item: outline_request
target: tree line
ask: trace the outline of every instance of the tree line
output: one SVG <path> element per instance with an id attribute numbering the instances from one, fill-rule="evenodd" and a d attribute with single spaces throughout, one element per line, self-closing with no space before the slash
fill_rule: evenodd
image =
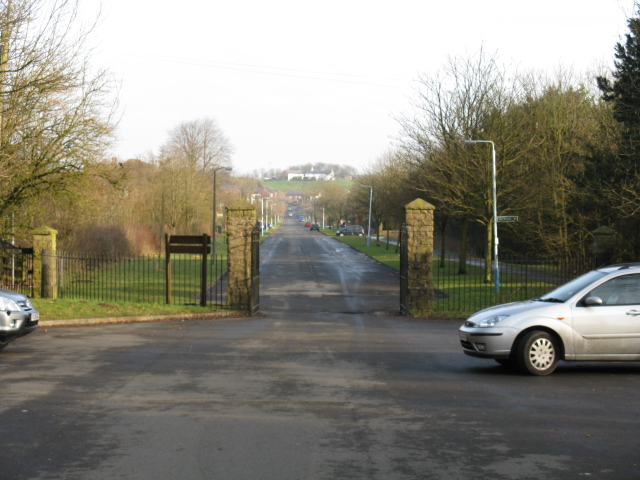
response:
<path id="1" fill-rule="evenodd" d="M 616 230 L 619 260 L 637 260 L 640 250 L 639 210 L 640 160 L 640 27 L 639 12 L 628 20 L 629 33 L 614 48 L 614 69 L 585 75 L 558 68 L 554 75 L 510 70 L 497 57 L 482 50 L 467 57 L 452 57 L 437 73 L 418 77 L 420 86 L 405 112 L 397 114 L 398 138 L 346 189 L 335 183 L 310 182 L 308 196 L 334 222 L 368 214 L 369 187 L 373 187 L 372 222 L 396 229 L 403 220 L 403 206 L 419 196 L 436 206 L 436 229 L 444 243 L 439 247 L 491 256 L 493 213 L 491 143 L 465 144 L 465 140 L 490 140 L 495 147 L 498 215 L 518 215 L 518 223 L 500 224 L 500 250 L 532 256 L 566 256 L 590 254 L 593 230 L 604 225 Z M 142 251 L 158 249 L 165 232 L 198 233 L 211 230 L 213 212 L 237 198 L 251 198 L 260 181 L 231 175 L 233 145 L 212 117 L 183 122 L 170 131 L 159 152 L 144 158 L 121 161 L 107 157 L 117 126 L 116 83 L 107 71 L 93 69 L 88 41 L 92 27 L 77 26 L 78 0 L 0 0 L 0 210 L 4 224 L 3 232 L 27 243 L 32 226 L 47 224 L 59 230 L 63 247 L 91 250 L 130 250 L 133 243 Z M 350 176 L 353 172 L 327 161 L 325 166 Z M 217 205 L 213 205 L 213 177 L 218 180 Z"/>
<path id="2" fill-rule="evenodd" d="M 496 56 L 482 51 L 468 57 L 453 57 L 437 74 L 420 77 L 420 87 L 407 112 L 398 116 L 400 131 L 392 148 L 355 181 L 374 187 L 373 218 L 398 226 L 404 216 L 393 199 L 409 200 L 418 195 L 436 206 L 436 229 L 443 239 L 448 238 L 461 254 L 472 252 L 491 257 L 493 210 L 492 187 L 492 141 L 495 148 L 498 216 L 518 216 L 518 223 L 499 223 L 500 251 L 532 257 L 567 257 L 592 254 L 593 231 L 604 225 L 616 232 L 616 254 L 619 261 L 637 260 L 640 255 L 640 87 L 640 18 L 628 19 L 629 33 L 615 47 L 614 70 L 581 76 L 560 68 L 551 76 L 542 73 L 509 71 Z M 359 190 L 361 209 L 369 199 Z M 484 140 L 475 143 L 464 140 Z"/>

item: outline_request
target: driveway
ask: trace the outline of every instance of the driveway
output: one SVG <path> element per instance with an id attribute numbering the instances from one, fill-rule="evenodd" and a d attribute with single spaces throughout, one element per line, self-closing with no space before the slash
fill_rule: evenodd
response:
<path id="1" fill-rule="evenodd" d="M 291 222 L 274 232 L 262 246 L 260 317 L 42 329 L 0 352 L 0 373 L 4 382 L 0 395 L 0 444 L 2 463 L 0 478 L 21 479 L 467 479 L 638 479 L 640 432 L 637 395 L 640 385 L 639 364 L 562 364 L 551 377 L 526 377 L 490 362 L 463 356 L 457 338 L 458 321 L 419 319 L 398 316 L 397 274 L 330 238 Z"/>

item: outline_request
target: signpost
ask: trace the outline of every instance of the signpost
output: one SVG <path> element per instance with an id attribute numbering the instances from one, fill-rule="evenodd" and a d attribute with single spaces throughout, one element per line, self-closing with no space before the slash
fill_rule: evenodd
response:
<path id="1" fill-rule="evenodd" d="M 211 253 L 211 249 L 209 245 L 211 241 L 211 237 L 205 234 L 201 236 L 181 236 L 165 234 L 165 243 L 166 253 L 165 257 L 166 267 L 166 303 L 171 304 L 171 265 L 170 258 L 172 253 L 177 254 L 202 254 L 201 279 L 201 285 L 200 306 L 206 306 L 207 280 L 207 255 Z"/>
<path id="2" fill-rule="evenodd" d="M 519 217 L 517 216 L 498 216 L 497 218 L 498 222 L 517 222 L 519 221 Z"/>

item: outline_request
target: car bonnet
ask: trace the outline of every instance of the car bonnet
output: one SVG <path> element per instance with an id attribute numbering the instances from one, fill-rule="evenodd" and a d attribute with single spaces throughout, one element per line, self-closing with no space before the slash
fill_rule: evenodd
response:
<path id="1" fill-rule="evenodd" d="M 499 315 L 506 315 L 511 317 L 525 313 L 527 317 L 543 317 L 556 318 L 561 311 L 566 308 L 565 304 L 547 302 L 532 300 L 520 301 L 494 306 L 477 312 L 468 318 L 468 321 L 477 323 L 486 318 Z"/>

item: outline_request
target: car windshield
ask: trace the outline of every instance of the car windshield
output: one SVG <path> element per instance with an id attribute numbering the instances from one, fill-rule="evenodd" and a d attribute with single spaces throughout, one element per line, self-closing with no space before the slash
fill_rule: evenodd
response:
<path id="1" fill-rule="evenodd" d="M 607 275 L 607 273 L 595 270 L 576 278 L 565 284 L 564 284 L 539 298 L 536 300 L 551 302 L 564 302 L 586 287 Z"/>

